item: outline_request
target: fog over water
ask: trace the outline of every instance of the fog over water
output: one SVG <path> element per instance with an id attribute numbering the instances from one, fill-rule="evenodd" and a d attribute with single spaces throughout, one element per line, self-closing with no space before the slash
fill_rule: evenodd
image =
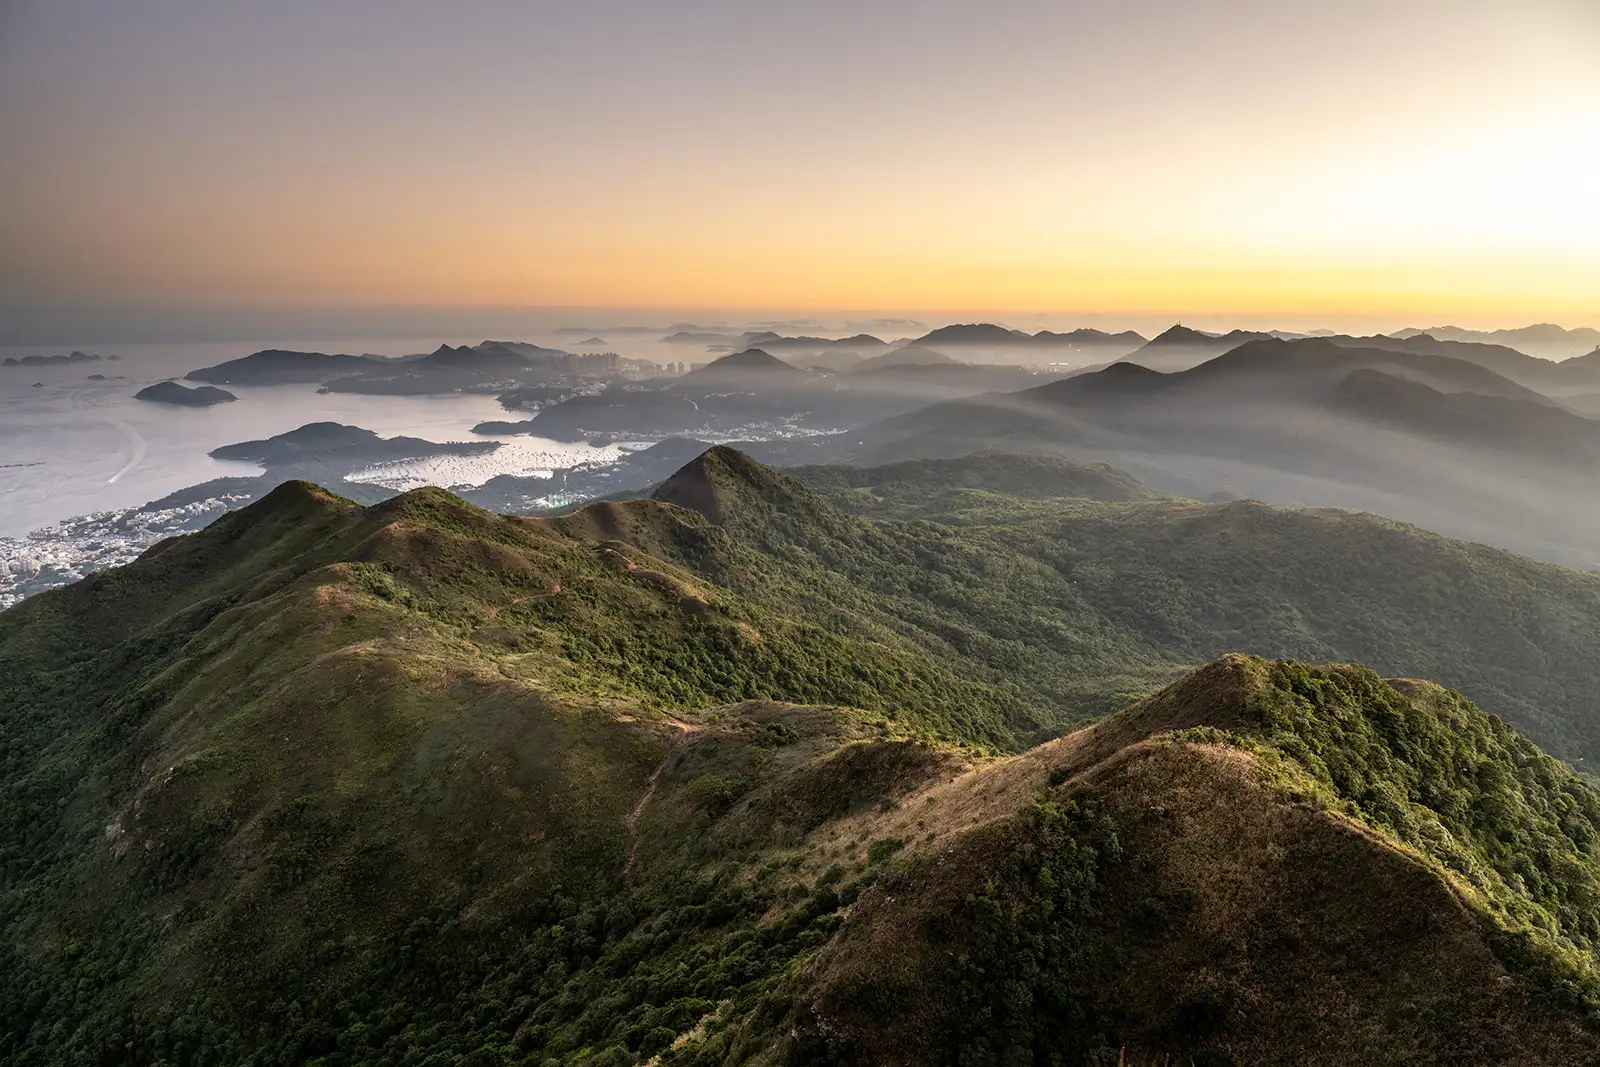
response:
<path id="1" fill-rule="evenodd" d="M 294 341 L 168 345 L 103 345 L 89 350 L 121 360 L 44 366 L 0 366 L 0 537 L 16 537 L 55 521 L 90 512 L 138 506 L 179 489 L 218 477 L 260 473 L 255 464 L 212 460 L 206 453 L 223 445 L 280 434 L 310 422 L 330 421 L 359 426 L 384 436 L 407 435 L 435 441 L 502 440 L 515 443 L 488 456 L 435 464 L 424 476 L 405 474 L 397 480 L 407 486 L 460 475 L 459 483 L 480 482 L 497 473 L 521 473 L 604 458 L 598 448 L 528 438 L 486 437 L 469 433 L 473 424 L 508 416 L 492 396 L 466 395 L 415 397 L 319 393 L 315 384 L 264 387 L 228 386 L 238 402 L 192 408 L 134 400 L 134 394 L 147 385 L 267 347 L 396 355 L 428 351 L 445 342 L 461 344 L 464 337 L 376 341 Z M 0 359 L 67 352 L 60 346 L 0 346 Z"/>
<path id="2" fill-rule="evenodd" d="M 524 436 L 505 437 L 470 434 L 479 421 L 524 419 L 486 395 L 392 396 L 318 392 L 314 383 L 267 387 L 228 385 L 238 402 L 195 408 L 136 401 L 133 394 L 151 384 L 267 348 L 399 356 L 494 339 L 525 341 L 574 352 L 607 350 L 664 364 L 706 363 L 720 356 L 702 344 L 662 344 L 661 337 L 685 327 L 736 336 L 746 329 L 818 334 L 873 332 L 886 340 L 926 331 L 926 324 L 915 319 L 837 316 L 826 319 L 755 313 L 691 316 L 651 310 L 456 310 L 452 312 L 371 315 L 332 312 L 298 317 L 330 328 L 327 334 L 234 332 L 297 319 L 272 315 L 136 315 L 39 320 L 39 343 L 0 345 L 0 360 L 81 350 L 119 360 L 36 366 L 0 366 L 0 537 L 15 537 L 74 515 L 139 506 L 173 491 L 215 478 L 260 473 L 254 464 L 213 460 L 206 453 L 220 446 L 279 434 L 311 422 L 332 421 L 361 427 L 385 436 L 406 435 L 434 441 L 501 440 L 508 445 L 485 457 L 443 457 L 388 466 L 360 476 L 394 488 L 479 484 L 497 474 L 529 474 L 616 458 L 619 447 L 597 448 Z M 208 340 L 132 343 L 87 340 L 92 337 L 180 336 L 188 332 Z M 7 334 L 18 340 L 31 332 L 7 318 Z M 406 324 L 422 328 L 412 335 L 396 336 Z M 374 327 L 365 337 L 354 327 Z"/>

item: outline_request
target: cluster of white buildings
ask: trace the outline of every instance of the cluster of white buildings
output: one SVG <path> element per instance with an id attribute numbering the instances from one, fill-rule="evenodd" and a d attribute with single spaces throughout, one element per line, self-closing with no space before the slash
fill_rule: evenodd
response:
<path id="1" fill-rule="evenodd" d="M 133 561 L 158 540 L 202 527 L 238 503 L 235 498 L 221 497 L 168 509 L 111 511 L 76 517 L 31 533 L 24 539 L 0 538 L 0 611 L 30 595 L 77 581 L 94 572 Z"/>

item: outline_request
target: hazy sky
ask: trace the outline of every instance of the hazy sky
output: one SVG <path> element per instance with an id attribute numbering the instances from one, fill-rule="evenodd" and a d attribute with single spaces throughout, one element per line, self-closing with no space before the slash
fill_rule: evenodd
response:
<path id="1" fill-rule="evenodd" d="M 1600 321 L 1600 0 L 919 0 L 480 0 L 451 4 L 405 0 L 0 0 L 0 299 L 15 304 L 471 304 L 1164 310 L 1298 317 L 1351 313 L 1483 323 Z"/>

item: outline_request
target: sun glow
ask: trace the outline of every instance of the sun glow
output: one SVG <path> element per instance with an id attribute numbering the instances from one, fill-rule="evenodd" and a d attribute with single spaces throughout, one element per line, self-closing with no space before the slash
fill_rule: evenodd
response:
<path id="1" fill-rule="evenodd" d="M 1337 248 L 1414 248 L 1422 242 L 1441 250 L 1517 248 L 1522 251 L 1564 256 L 1594 257 L 1600 243 L 1600 113 L 1591 112 L 1470 132 L 1445 143 L 1398 146 L 1384 158 L 1368 159 L 1332 179 L 1293 187 L 1261 211 L 1258 229 L 1287 243 L 1315 242 Z"/>

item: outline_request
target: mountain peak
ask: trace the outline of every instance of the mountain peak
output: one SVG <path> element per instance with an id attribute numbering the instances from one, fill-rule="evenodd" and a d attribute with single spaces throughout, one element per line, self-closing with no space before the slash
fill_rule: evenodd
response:
<path id="1" fill-rule="evenodd" d="M 769 381 L 778 378 L 797 378 L 805 376 L 803 371 L 759 348 L 749 348 L 720 358 L 683 376 L 681 382 L 695 383 L 755 379 Z"/>
<path id="2" fill-rule="evenodd" d="M 1211 334 L 1178 324 L 1177 323 L 1148 342 L 1147 346 L 1168 345 L 1206 345 L 1217 341 L 1217 335 Z"/>
<path id="3" fill-rule="evenodd" d="M 1101 721 L 1093 729 L 1096 748 L 1115 749 L 1166 732 L 1202 727 L 1240 731 L 1252 717 L 1247 709 L 1255 707 L 1268 687 L 1268 662 L 1254 657 L 1229 653 L 1202 666 L 1177 681 Z"/>
<path id="4" fill-rule="evenodd" d="M 967 323 L 950 325 L 933 330 L 917 340 L 917 344 L 935 345 L 940 344 L 967 345 L 1013 345 L 1030 343 L 1033 338 L 1028 334 L 991 323 Z"/>
<path id="5" fill-rule="evenodd" d="M 722 357 L 707 366 L 712 367 L 752 369 L 768 369 L 778 371 L 793 371 L 794 367 L 760 348 L 750 348 Z"/>
<path id="6" fill-rule="evenodd" d="M 697 512 L 713 524 L 722 525 L 752 514 L 780 512 L 790 516 L 814 517 L 828 510 L 828 506 L 809 489 L 794 479 L 761 464 L 739 450 L 723 445 L 710 448 L 680 469 L 657 488 L 651 498 Z"/>
<path id="7" fill-rule="evenodd" d="M 713 524 L 720 525 L 730 517 L 739 500 L 754 495 L 764 495 L 777 482 L 774 473 L 738 450 L 724 445 L 714 445 L 681 468 L 655 490 L 652 499 L 677 505 L 699 513 Z"/>
<path id="8" fill-rule="evenodd" d="M 1080 373 L 1025 391 L 1024 395 L 1031 399 L 1049 402 L 1076 402 L 1087 397 L 1105 398 L 1120 395 L 1144 397 L 1153 390 L 1166 387 L 1177 380 L 1177 376 L 1123 359 L 1100 370 Z"/>
<path id="9" fill-rule="evenodd" d="M 1157 377 L 1164 377 L 1163 373 L 1126 359 L 1114 363 L 1098 373 L 1102 376 L 1135 379 Z"/>
<path id="10" fill-rule="evenodd" d="M 332 504 L 347 509 L 355 505 L 318 485 L 303 479 L 290 479 L 281 483 L 261 498 L 240 511 L 241 515 L 249 514 L 259 517 L 267 514 L 288 511 L 298 511 L 309 508 L 322 509 Z"/>

